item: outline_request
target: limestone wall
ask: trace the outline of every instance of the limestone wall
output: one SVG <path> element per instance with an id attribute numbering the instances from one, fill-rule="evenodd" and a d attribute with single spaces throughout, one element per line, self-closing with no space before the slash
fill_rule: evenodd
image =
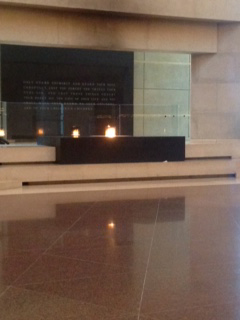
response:
<path id="1" fill-rule="evenodd" d="M 8 7 L 0 6 L 0 43 L 19 44 L 46 46 L 53 46 L 83 48 L 118 50 L 129 50 L 134 51 L 138 50 L 186 52 L 216 52 L 217 44 L 217 25 L 214 23 L 207 23 L 148 19 L 139 19 L 131 17 L 118 17 L 98 15 L 94 15 L 79 13 L 38 9 Z"/>
<path id="2" fill-rule="evenodd" d="M 191 111 L 191 137 L 194 139 L 222 139 L 229 138 L 240 139 L 240 24 L 230 25 L 226 24 L 218 26 L 218 49 L 217 54 L 194 55 L 192 58 L 192 88 Z"/>
<path id="3" fill-rule="evenodd" d="M 163 17 L 212 20 L 225 21 L 240 21 L 240 6 L 238 0 L 189 0 L 123 0 L 119 1 L 115 0 L 38 0 L 0 0 L 0 4 L 28 6 L 36 7 L 55 8 L 67 10 L 92 11 L 94 12 L 99 11 L 110 13 L 138 15 Z"/>

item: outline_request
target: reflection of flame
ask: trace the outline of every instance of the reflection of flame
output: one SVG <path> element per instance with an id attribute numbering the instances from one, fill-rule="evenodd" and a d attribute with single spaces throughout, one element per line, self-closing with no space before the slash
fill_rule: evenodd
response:
<path id="1" fill-rule="evenodd" d="M 44 135 L 44 130 L 41 128 L 39 128 L 38 131 L 38 135 Z"/>
<path id="2" fill-rule="evenodd" d="M 5 132 L 4 129 L 0 129 L 0 137 L 4 137 L 5 136 Z"/>
<path id="3" fill-rule="evenodd" d="M 112 138 L 116 136 L 116 128 L 114 127 L 112 127 L 108 125 L 105 131 L 105 136 L 109 138 Z"/>
<path id="4" fill-rule="evenodd" d="M 114 222 L 110 222 L 108 225 L 109 230 L 110 229 L 114 229 L 115 227 L 115 226 Z"/>
<path id="5" fill-rule="evenodd" d="M 75 138 L 79 138 L 80 136 L 80 130 L 78 129 L 74 129 L 72 132 L 72 137 Z"/>

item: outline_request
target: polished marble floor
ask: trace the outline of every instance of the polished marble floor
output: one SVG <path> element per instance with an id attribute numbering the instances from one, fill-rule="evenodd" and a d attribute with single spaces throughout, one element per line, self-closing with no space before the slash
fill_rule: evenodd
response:
<path id="1" fill-rule="evenodd" d="M 177 188 L 164 188 L 148 190 L 131 190 L 127 196 L 122 190 L 118 190 L 109 197 L 103 196 L 83 202 L 79 192 L 39 194 L 0 195 L 0 320 L 7 320 L 134 320 L 240 320 L 240 185 L 216 185 L 214 186 L 196 186 Z"/>

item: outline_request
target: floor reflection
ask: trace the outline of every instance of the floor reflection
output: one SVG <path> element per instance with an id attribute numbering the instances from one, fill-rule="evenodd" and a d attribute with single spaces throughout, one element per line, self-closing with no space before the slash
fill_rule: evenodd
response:
<path id="1" fill-rule="evenodd" d="M 226 186 L 224 187 L 184 189 L 177 191 L 173 189 L 148 199 L 86 202 L 79 203 L 77 195 L 62 199 L 61 195 L 45 196 L 38 195 L 3 199 L 3 206 L 0 210 L 1 221 L 0 226 L 0 315 L 5 319 L 136 319 L 148 320 L 165 319 L 240 319 L 240 310 L 238 303 L 240 296 L 240 212 L 239 187 Z M 9 206 L 9 216 L 6 214 Z"/>

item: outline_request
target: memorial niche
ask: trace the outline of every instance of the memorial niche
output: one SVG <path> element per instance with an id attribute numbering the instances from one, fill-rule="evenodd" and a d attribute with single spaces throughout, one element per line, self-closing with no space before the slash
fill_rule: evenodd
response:
<path id="1" fill-rule="evenodd" d="M 132 115 L 133 111 L 133 53 L 117 52 L 46 48 L 15 46 L 2 45 L 2 100 L 7 102 L 7 116 L 8 137 L 14 139 L 35 138 L 38 129 L 42 128 L 45 135 L 70 135 L 72 126 L 75 125 L 80 127 L 83 136 L 104 134 L 104 129 L 108 124 L 116 126 L 119 134 L 121 125 L 121 134 L 132 135 L 133 129 Z"/>

